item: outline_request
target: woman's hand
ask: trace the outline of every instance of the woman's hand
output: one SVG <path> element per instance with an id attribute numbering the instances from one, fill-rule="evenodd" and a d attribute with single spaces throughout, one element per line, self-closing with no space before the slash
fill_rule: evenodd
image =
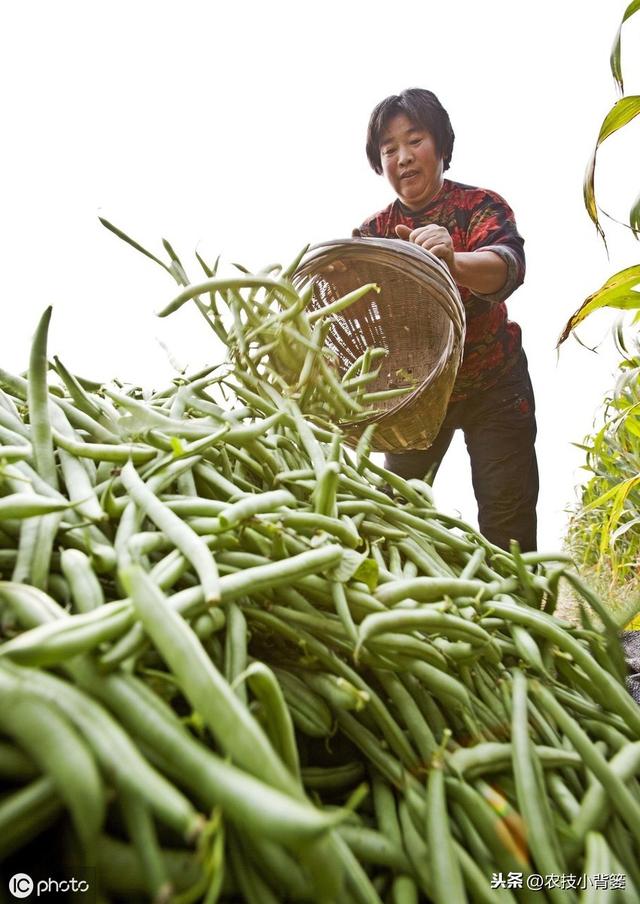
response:
<path id="1" fill-rule="evenodd" d="M 454 269 L 454 250 L 451 236 L 446 228 L 434 223 L 411 230 L 407 225 L 396 225 L 395 230 L 398 237 L 421 246 L 446 263 L 452 273 Z"/>

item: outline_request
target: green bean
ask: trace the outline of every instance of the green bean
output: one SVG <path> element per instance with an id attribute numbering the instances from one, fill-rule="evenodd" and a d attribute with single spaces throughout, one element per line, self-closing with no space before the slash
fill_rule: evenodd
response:
<path id="1" fill-rule="evenodd" d="M 0 684 L 3 690 L 0 707 L 0 721 L 3 731 L 10 734 L 46 774 L 50 775 L 58 793 L 71 813 L 73 822 L 86 856 L 91 861 L 96 840 L 105 818 L 105 797 L 102 783 L 94 760 L 86 745 L 59 710 L 55 706 L 34 697 L 22 688 L 19 681 L 0 671 Z"/>
<path id="2" fill-rule="evenodd" d="M 345 678 L 326 673 L 313 671 L 308 671 L 301 674 L 305 683 L 327 700 L 335 707 L 341 707 L 347 710 L 361 711 L 369 702 L 370 696 L 368 692 L 356 687 Z"/>
<path id="3" fill-rule="evenodd" d="M 336 301 L 310 312 L 307 316 L 308 322 L 312 324 L 320 318 L 324 319 L 343 310 L 371 292 L 380 293 L 379 287 L 372 283 L 364 285 L 353 291 L 343 296 Z"/>
<path id="4" fill-rule="evenodd" d="M 155 496 L 138 475 L 132 463 L 128 463 L 122 470 L 122 479 L 132 498 L 156 524 L 163 531 L 169 536 L 180 551 L 193 565 L 202 584 L 206 604 L 212 604 L 220 601 L 220 592 L 219 579 L 214 560 L 207 547 L 197 535 Z"/>
<path id="5" fill-rule="evenodd" d="M 291 714 L 288 708 L 280 685 L 272 669 L 262 662 L 252 662 L 241 675 L 236 678 L 236 682 L 246 679 L 252 692 L 261 701 L 268 736 L 274 748 L 296 779 L 300 778 L 300 766 Z"/>
<path id="6" fill-rule="evenodd" d="M 34 457 L 38 471 L 51 486 L 57 489 L 58 485 L 56 466 L 54 457 L 51 427 L 48 411 L 49 397 L 47 385 L 47 337 L 52 308 L 48 306 L 40 320 L 34 338 L 31 351 L 28 384 L 28 396 L 29 414 Z"/>
<path id="7" fill-rule="evenodd" d="M 420 571 L 424 572 L 427 576 L 436 578 L 447 576 L 454 576 L 453 570 L 440 561 L 435 551 L 425 549 L 426 543 L 419 543 L 409 537 L 398 544 L 399 551 L 405 556 L 407 560 L 415 566 L 415 576 Z M 404 577 L 410 576 L 407 572 Z"/>
<path id="8" fill-rule="evenodd" d="M 332 731 L 333 722 L 330 709 L 321 696 L 315 693 L 298 677 L 281 669 L 273 669 L 275 674 L 282 689 L 283 694 L 295 725 L 306 735 L 316 738 L 328 737 Z"/>
<path id="9" fill-rule="evenodd" d="M 511 625 L 511 634 L 516 648 L 519 654 L 527 664 L 537 671 L 548 677 L 549 677 L 548 671 L 545 666 L 538 646 L 536 642 L 528 631 L 518 625 Z"/>
<path id="10" fill-rule="evenodd" d="M 225 614 L 221 609 L 214 609 L 208 611 L 197 618 L 193 624 L 193 629 L 200 640 L 205 640 L 223 628 L 228 620 Z"/>
<path id="11" fill-rule="evenodd" d="M 534 587 L 530 572 L 527 569 L 521 557 L 520 546 L 517 541 L 511 540 L 510 549 L 516 574 L 522 587 L 524 596 L 527 602 L 534 608 L 541 608 L 541 597 Z"/>
<path id="12" fill-rule="evenodd" d="M 403 768 L 400 762 L 382 747 L 375 735 L 350 714 L 342 711 L 337 711 L 335 715 L 337 722 L 345 734 L 365 755 L 380 773 L 393 785 L 400 788 L 408 781 L 409 775 Z"/>
<path id="13" fill-rule="evenodd" d="M 417 705 L 396 675 L 390 671 L 376 670 L 376 676 L 382 685 L 386 693 L 396 706 L 417 749 L 424 764 L 428 764 L 437 748 L 437 743 L 428 723 L 424 718 Z"/>
<path id="14" fill-rule="evenodd" d="M 101 887 L 110 894 L 122 897 L 126 900 L 148 892 L 148 876 L 135 848 L 119 840 L 107 835 L 103 835 L 98 839 L 97 854 L 97 876 Z M 203 877 L 202 866 L 191 850 L 182 849 L 164 848 L 161 851 L 162 860 L 170 881 L 176 892 L 186 891 L 201 881 Z"/>
<path id="15" fill-rule="evenodd" d="M 429 853 L 422 834 L 417 831 L 406 803 L 402 800 L 399 805 L 399 817 L 404 847 L 412 867 L 413 872 L 423 893 L 428 896 L 428 900 L 433 900 L 434 893 L 433 878 L 431 871 L 428 867 L 429 859 Z"/>
<path id="16" fill-rule="evenodd" d="M 572 690 L 569 690 L 557 683 L 554 687 L 554 694 L 560 702 L 569 707 L 575 712 L 593 719 L 597 719 L 608 725 L 612 726 L 622 732 L 633 736 L 633 732 L 629 725 L 628 727 L 617 714 L 605 710 L 600 706 Z"/>
<path id="17" fill-rule="evenodd" d="M 69 508 L 71 503 L 32 493 L 14 493 L 0 498 L 0 520 L 9 519 L 22 519 L 57 512 L 61 512 Z"/>
<path id="18" fill-rule="evenodd" d="M 35 537 L 30 537 L 29 544 L 34 543 L 30 550 L 29 574 L 31 583 L 35 586 L 46 590 L 50 570 L 53 548 L 62 516 L 59 512 L 48 515 L 40 516 L 35 523 L 37 528 Z M 23 525 L 23 531 L 27 525 Z"/>
<path id="19" fill-rule="evenodd" d="M 471 700 L 468 692 L 462 683 L 452 676 L 445 673 L 425 662 L 416 661 L 408 664 L 408 670 L 420 680 L 428 691 L 445 704 L 461 707 L 465 709 L 471 709 Z"/>
<path id="20" fill-rule="evenodd" d="M 46 622 L 61 618 L 63 614 L 61 607 L 46 593 L 38 588 L 12 581 L 0 581 L 0 598 L 16 612 L 20 624 L 27 628 L 31 628 Z"/>
<path id="21" fill-rule="evenodd" d="M 145 803 L 138 797 L 127 790 L 120 793 L 119 802 L 127 832 L 136 852 L 143 869 L 145 879 L 146 889 L 153 901 L 163 901 L 171 891 L 171 886 L 168 869 L 163 859 L 151 813 Z"/>
<path id="22" fill-rule="evenodd" d="M 633 904 L 637 901 L 640 888 L 640 868 L 632 840 L 619 818 L 614 818 L 607 826 L 607 836 L 623 868 L 615 870 L 626 874 L 627 881 L 625 887 L 629 889 L 629 896 L 622 896 L 625 904 Z"/>
<path id="23" fill-rule="evenodd" d="M 314 767 L 308 766 L 301 769 L 300 773 L 303 785 L 310 790 L 325 793 L 337 792 L 354 788 L 363 778 L 365 774 L 363 764 L 359 761 L 354 761 L 349 763 L 333 767 Z"/>
<path id="24" fill-rule="evenodd" d="M 414 880 L 410 876 L 400 875 L 394 877 L 390 893 L 390 904 L 419 904 L 418 893 L 418 889 Z"/>
<path id="25" fill-rule="evenodd" d="M 300 801 L 295 800 L 226 762 L 198 743 L 187 733 L 173 712 L 141 683 L 133 679 L 115 674 L 101 679 L 90 665 L 79 672 L 74 664 L 74 675 L 114 710 L 127 729 L 144 740 L 154 758 L 162 758 L 162 769 L 178 782 L 186 784 L 205 807 L 220 805 L 230 819 L 241 828 L 296 848 L 320 835 L 344 819 L 345 811 L 321 812 Z"/>
<path id="26" fill-rule="evenodd" d="M 346 636 L 350 638 L 353 643 L 357 638 L 357 629 L 352 617 L 346 593 L 343 584 L 336 581 L 331 581 L 331 596 L 336 613 L 339 617 Z"/>
<path id="27" fill-rule="evenodd" d="M 82 457 L 96 461 L 106 461 L 114 463 L 124 464 L 130 460 L 137 464 L 142 464 L 157 458 L 157 451 L 148 447 L 132 443 L 126 444 L 92 443 L 79 441 L 54 429 L 53 437 L 57 446 L 77 457 Z"/>
<path id="28" fill-rule="evenodd" d="M 78 380 L 67 369 L 55 354 L 53 357 L 55 371 L 62 380 L 68 392 L 76 406 L 86 414 L 99 421 L 104 415 L 104 410 L 96 403 L 96 397 L 92 398 Z"/>
<path id="29" fill-rule="evenodd" d="M 418 630 L 427 632 L 444 633 L 449 637 L 460 638 L 474 644 L 490 644 L 492 639 L 485 630 L 473 622 L 448 614 L 432 605 L 410 610 L 398 610 L 368 615 L 358 627 L 358 642 L 355 652 L 356 658 L 361 646 L 371 638 L 389 631 L 413 631 Z"/>
<path id="30" fill-rule="evenodd" d="M 107 516 L 100 503 L 91 480 L 79 459 L 60 449 L 58 455 L 60 462 L 62 473 L 68 496 L 76 511 L 86 520 L 99 522 L 107 520 Z"/>
<path id="31" fill-rule="evenodd" d="M 0 778 L 4 779 L 7 778 L 12 780 L 19 779 L 31 779 L 38 775 L 39 771 L 31 759 L 11 743 L 7 741 L 0 740 Z"/>
<path id="32" fill-rule="evenodd" d="M 279 297 L 285 301 L 289 300 L 295 303 L 299 297 L 297 293 L 287 282 L 264 275 L 254 277 L 246 274 L 246 276 L 225 279 L 213 278 L 198 284 L 187 286 L 173 301 L 158 312 L 158 316 L 165 317 L 172 313 L 188 301 L 202 294 L 220 292 L 245 288 L 269 288 Z"/>
<path id="33" fill-rule="evenodd" d="M 473 553 L 476 547 L 470 542 L 459 537 L 429 520 L 421 518 L 399 508 L 395 508 L 388 504 L 389 499 L 381 500 L 380 511 L 392 524 L 402 524 L 416 529 L 420 534 L 425 535 L 449 549 L 462 552 Z"/>
<path id="34" fill-rule="evenodd" d="M 599 775 L 591 764 L 594 758 L 598 756 L 595 748 L 590 752 L 588 760 L 576 743 L 577 748 L 584 757 L 585 762 L 598 778 L 598 782 L 593 784 L 583 797 L 579 810 L 572 822 L 571 828 L 579 840 L 584 841 L 590 831 L 603 829 L 610 815 L 609 810 L 611 803 L 628 825 L 638 804 L 626 786 L 632 777 L 640 772 L 640 741 L 625 745 L 608 763 L 602 757 L 599 766 Z M 605 766 L 610 777 L 606 784 L 600 777 L 604 772 Z M 637 827 L 630 826 L 632 833 L 637 840 Z M 621 806 L 631 807 L 626 816 L 622 811 Z M 620 796 L 620 788 L 625 789 Z"/>
<path id="35" fill-rule="evenodd" d="M 503 771 L 509 764 L 513 755 L 512 744 L 491 742 L 478 744 L 467 748 L 462 747 L 446 757 L 446 762 L 450 769 L 457 774 L 472 779 L 484 774 Z M 563 750 L 553 747 L 539 746 L 535 748 L 541 766 L 546 769 L 555 769 L 565 766 L 573 768 L 581 768 L 582 760 L 575 751 Z"/>
<path id="36" fill-rule="evenodd" d="M 227 530 L 234 527 L 242 522 L 259 514 L 272 512 L 276 509 L 288 506 L 295 506 L 296 500 L 292 494 L 284 490 L 278 490 L 245 497 L 237 502 L 226 507 L 218 515 L 221 530 Z"/>
<path id="37" fill-rule="evenodd" d="M 572 822 L 577 815 L 580 809 L 580 805 L 568 787 L 559 775 L 552 773 L 547 776 L 547 784 L 551 795 L 558 806 L 562 814 L 567 822 Z"/>
<path id="38" fill-rule="evenodd" d="M 158 773 L 150 767 L 140 754 L 127 735 L 105 710 L 76 688 L 50 674 L 14 665 L 4 662 L 1 673 L 4 679 L 5 672 L 23 682 L 25 689 L 47 703 L 57 705 L 84 736 L 102 767 L 110 774 L 115 782 L 143 796 L 157 815 L 186 838 L 191 838 L 201 830 L 202 818 L 184 796 Z"/>
<path id="39" fill-rule="evenodd" d="M 232 602 L 226 606 L 226 614 L 227 628 L 225 636 L 225 679 L 233 686 L 237 677 L 245 671 L 247 664 L 247 624 L 241 609 L 236 603 Z M 246 705 L 247 701 L 246 686 L 241 682 L 235 686 L 235 692 L 239 700 Z"/>
<path id="40" fill-rule="evenodd" d="M 351 520 L 341 520 L 316 513 L 292 512 L 286 510 L 270 516 L 268 520 L 276 520 L 280 522 L 286 527 L 290 527 L 299 532 L 310 530 L 315 532 L 324 531 L 338 539 L 350 548 L 357 548 L 362 542 Z"/>
<path id="41" fill-rule="evenodd" d="M 88 556 L 79 550 L 73 549 L 64 549 L 60 555 L 60 562 L 63 573 L 68 582 L 73 600 L 77 609 L 81 612 L 88 612 L 98 608 L 104 604 L 104 592 L 91 566 Z"/>
<path id="42" fill-rule="evenodd" d="M 508 603 L 494 601 L 481 603 L 482 609 L 491 611 L 497 615 L 538 632 L 544 637 L 553 641 L 562 649 L 571 654 L 575 661 L 608 698 L 610 708 L 627 721 L 636 735 L 640 737 L 640 710 L 618 681 L 596 663 L 588 651 L 567 632 L 562 629 L 555 619 L 543 612 Z"/>
<path id="43" fill-rule="evenodd" d="M 571 572 L 566 572 L 562 575 L 596 612 L 604 627 L 607 644 L 607 650 L 613 673 L 619 676 L 621 682 L 624 682 L 627 670 L 620 644 L 618 634 L 619 630 L 617 625 L 608 611 L 593 591 L 591 591 L 579 577 Z"/>
<path id="44" fill-rule="evenodd" d="M 456 578 L 417 577 L 412 579 L 399 581 L 380 587 L 376 592 L 375 596 L 388 607 L 407 599 L 425 603 L 442 600 L 446 596 L 454 599 L 458 597 L 478 597 L 482 599 L 487 599 L 501 590 L 497 587 L 478 580 L 463 580 Z"/>
<path id="45" fill-rule="evenodd" d="M 479 904 L 516 904 L 516 899 L 509 889 L 499 887 L 495 888 L 488 885 L 487 880 L 488 873 L 481 870 L 476 862 L 461 844 L 454 840 L 453 848 L 459 863 L 465 881 L 465 885 L 471 895 L 471 899 Z"/>
<path id="46" fill-rule="evenodd" d="M 269 781 L 279 790 L 291 793 L 292 779 L 258 724 L 238 699 L 206 655 L 192 630 L 167 603 L 161 592 L 138 566 L 132 566 L 123 577 L 127 585 L 136 610 L 147 631 L 167 662 L 189 700 L 202 717 L 219 744 L 242 766 L 258 777 Z"/>
<path id="47" fill-rule="evenodd" d="M 585 874 L 588 878 L 588 883 L 580 899 L 581 904 L 602 904 L 603 900 L 606 902 L 614 900 L 606 885 L 604 894 L 595 885 L 596 878 L 600 876 L 609 876 L 613 871 L 613 860 L 611 852 L 605 840 L 601 834 L 594 832 L 589 832 L 586 838 Z"/>
<path id="48" fill-rule="evenodd" d="M 339 835 L 333 839 L 338 854 L 345 869 L 347 886 L 359 904 L 383 904 L 368 876 L 344 839 Z"/>
<path id="49" fill-rule="evenodd" d="M 527 706 L 527 685 L 525 676 L 516 669 L 513 675 L 512 747 L 513 765 L 518 803 L 527 825 L 527 839 L 537 866 L 542 873 L 564 873 L 565 867 L 561 857 L 561 850 L 555 832 L 543 782 L 540 781 L 540 771 L 537 767 L 537 755 L 529 737 Z M 549 892 L 551 899 L 560 901 L 566 891 L 550 888 Z M 574 896 L 569 894 L 568 899 L 572 900 Z"/>
<path id="50" fill-rule="evenodd" d="M 460 904 L 467 901 L 461 869 L 453 843 L 447 809 L 444 774 L 441 766 L 436 760 L 432 765 L 428 778 L 426 825 L 426 835 L 431 872 L 433 879 L 433 892 L 435 904 L 441 904 L 450 901 Z"/>
<path id="51" fill-rule="evenodd" d="M 415 391 L 416 385 L 413 384 L 408 386 L 394 389 L 382 390 L 373 392 L 363 393 L 360 398 L 363 404 L 368 405 L 376 402 L 389 400 L 404 396 Z"/>
<path id="52" fill-rule="evenodd" d="M 88 612 L 64 618 L 34 627 L 10 640 L 0 644 L 0 657 L 9 657 L 14 661 L 24 665 L 35 666 L 50 666 L 93 649 L 100 644 L 118 637 L 131 626 L 134 618 L 130 603 L 126 600 L 106 604 Z"/>
<path id="53" fill-rule="evenodd" d="M 402 578 L 414 578 L 418 576 L 418 567 L 415 562 L 412 562 L 411 559 L 407 559 L 404 564 L 402 571 Z M 416 601 L 410 600 L 412 605 Z"/>
<path id="54" fill-rule="evenodd" d="M 411 868 L 401 845 L 392 843 L 385 835 L 371 829 L 347 825 L 343 825 L 336 831 L 360 862 L 389 867 L 395 871 L 406 873 L 411 873 Z"/>
<path id="55" fill-rule="evenodd" d="M 505 820 L 492 808 L 478 791 L 469 785 L 456 779 L 446 777 L 445 782 L 447 798 L 458 802 L 476 829 L 500 870 L 507 872 L 526 872 L 528 868 L 528 856 L 519 839 L 513 836 Z"/>
<path id="56" fill-rule="evenodd" d="M 49 776 L 36 779 L 19 790 L 3 796 L 0 800 L 0 860 L 3 860 L 29 842 L 56 821 L 64 806 L 57 794 L 53 780 Z"/>
<path id="57" fill-rule="evenodd" d="M 31 460 L 33 454 L 31 446 L 26 444 L 11 445 L 3 443 L 0 447 L 0 461 L 7 461 Z"/>
<path id="58" fill-rule="evenodd" d="M 229 857 L 235 879 L 242 896 L 242 900 L 249 904 L 278 904 L 278 899 L 270 886 L 266 883 L 261 874 L 256 871 L 246 856 L 244 847 L 239 838 L 234 842 L 230 843 L 228 847 Z"/>

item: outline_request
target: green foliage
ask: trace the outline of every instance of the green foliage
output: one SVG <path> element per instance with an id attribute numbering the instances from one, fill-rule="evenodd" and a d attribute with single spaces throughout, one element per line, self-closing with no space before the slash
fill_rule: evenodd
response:
<path id="1" fill-rule="evenodd" d="M 636 589 L 640 585 L 638 575 L 640 559 L 640 342 L 636 325 L 640 317 L 640 265 L 627 268 L 611 276 L 602 287 L 588 297 L 566 324 L 559 340 L 559 346 L 592 311 L 607 307 L 622 310 L 636 310 L 632 338 L 627 341 L 621 323 L 615 329 L 616 344 L 621 354 L 620 375 L 614 390 L 604 401 L 602 426 L 580 446 L 586 451 L 585 469 L 592 475 L 581 490 L 580 505 L 570 524 L 567 543 L 582 566 L 610 584 L 613 597 L 629 596 L 630 587 L 636 602 L 632 606 L 624 605 L 626 622 L 640 611 Z M 605 235 L 599 220 L 595 192 L 595 169 L 597 152 L 601 143 L 640 114 L 640 95 L 625 96 L 621 56 L 621 35 L 624 22 L 640 9 L 640 0 L 633 0 L 627 6 L 616 34 L 610 60 L 612 75 L 621 96 L 604 119 L 585 174 L 583 189 L 586 210 L 606 245 Z M 640 195 L 631 206 L 629 224 L 636 238 L 640 238 Z"/>
<path id="2" fill-rule="evenodd" d="M 618 346 L 624 355 L 620 368 L 620 376 L 613 392 L 604 402 L 603 425 L 592 435 L 586 438 L 582 447 L 587 452 L 584 468 L 592 475 L 581 491 L 580 508 L 571 521 L 569 543 L 584 565 L 610 571 L 613 579 L 618 582 L 635 578 L 640 558 L 640 342 L 634 338 L 633 354 L 629 354 L 623 344 L 621 327 L 617 330 Z"/>

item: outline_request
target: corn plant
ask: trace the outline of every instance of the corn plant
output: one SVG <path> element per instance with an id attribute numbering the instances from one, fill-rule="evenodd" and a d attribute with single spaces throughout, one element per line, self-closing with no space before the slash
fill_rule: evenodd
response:
<path id="1" fill-rule="evenodd" d="M 585 469 L 592 475 L 582 488 L 579 507 L 570 524 L 568 544 L 583 566 L 594 569 L 597 580 L 610 579 L 619 602 L 625 591 L 636 586 L 640 549 L 640 343 L 636 329 L 625 330 L 620 320 L 614 331 L 616 346 L 621 355 L 619 378 L 613 391 L 604 399 L 602 425 L 580 445 L 586 452 Z M 621 57 L 621 35 L 624 23 L 640 8 L 640 0 L 634 0 L 626 8 L 616 34 L 610 59 L 611 69 L 620 97 L 604 119 L 586 171 L 583 188 L 585 207 L 606 247 L 606 239 L 599 217 L 595 194 L 595 169 L 598 148 L 606 138 L 623 127 L 640 113 L 640 95 L 625 96 Z M 616 273 L 586 299 L 566 324 L 559 339 L 558 346 L 594 311 L 606 307 L 624 311 L 635 310 L 634 326 L 640 318 L 640 265 L 634 265 Z M 627 226 L 640 239 L 640 195 L 632 203 Z M 624 624 L 640 609 L 636 602 L 630 605 L 622 602 L 618 620 Z"/>

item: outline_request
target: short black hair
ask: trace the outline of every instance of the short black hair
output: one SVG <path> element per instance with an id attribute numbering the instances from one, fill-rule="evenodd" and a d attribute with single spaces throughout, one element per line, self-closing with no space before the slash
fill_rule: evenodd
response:
<path id="1" fill-rule="evenodd" d="M 382 173 L 380 146 L 382 135 L 391 119 L 400 114 L 404 114 L 415 125 L 429 132 L 434 140 L 437 152 L 443 159 L 443 170 L 449 169 L 455 137 L 448 114 L 434 93 L 425 89 L 411 88 L 403 91 L 398 95 L 391 95 L 380 102 L 374 109 L 370 117 L 367 131 L 366 152 L 370 165 L 378 175 Z"/>

